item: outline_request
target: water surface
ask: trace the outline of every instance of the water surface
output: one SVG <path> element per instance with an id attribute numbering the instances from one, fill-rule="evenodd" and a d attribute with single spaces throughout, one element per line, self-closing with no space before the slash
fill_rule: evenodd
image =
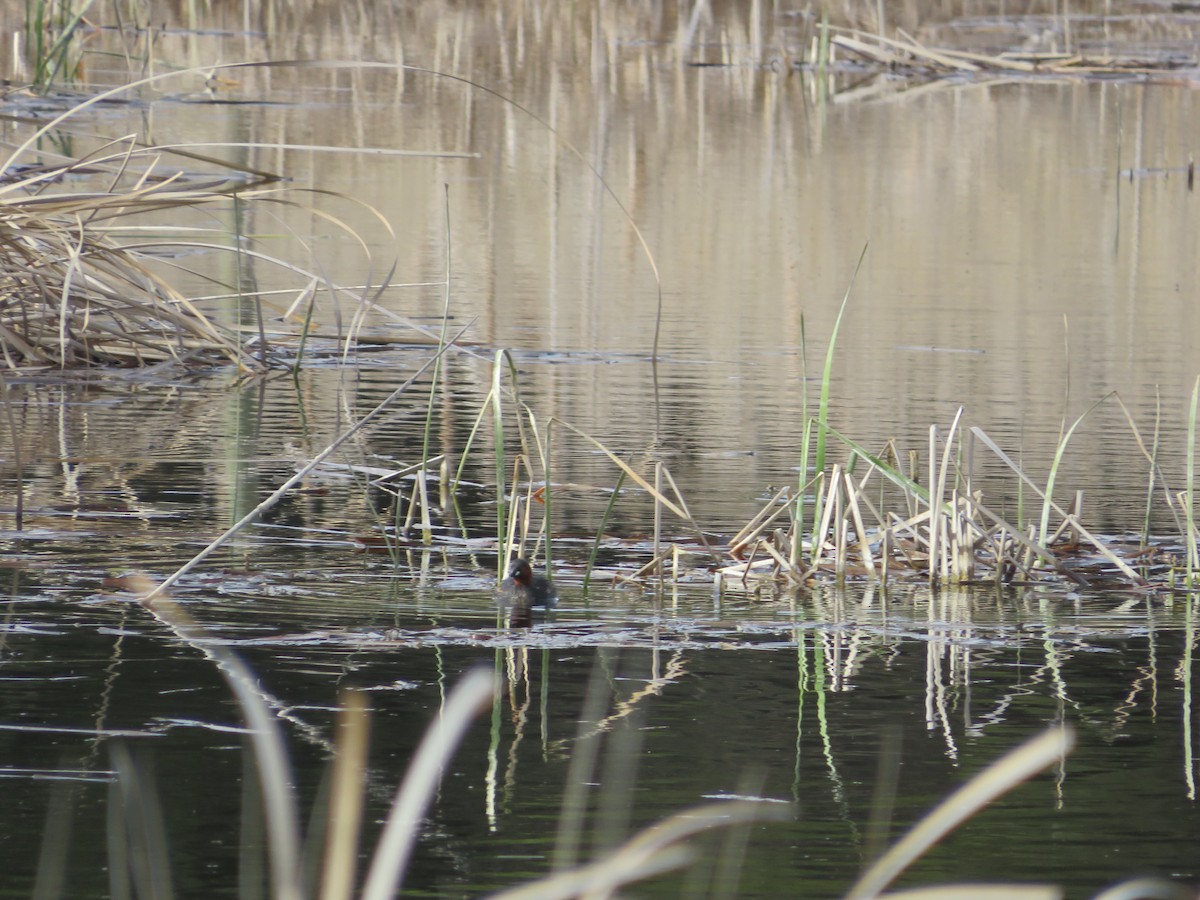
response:
<path id="1" fill-rule="evenodd" d="M 436 329 L 445 301 L 471 346 L 448 357 L 433 405 L 433 451 L 462 455 L 502 348 L 513 352 L 521 396 L 543 429 L 553 416 L 589 431 L 646 475 L 664 461 L 714 545 L 736 532 L 776 486 L 798 479 L 799 445 L 840 303 L 853 279 L 832 368 L 832 423 L 868 447 L 926 448 L 930 424 L 947 425 L 959 408 L 1043 480 L 1063 425 L 1115 390 L 1148 437 L 1160 416 L 1160 463 L 1170 489 L 1182 488 L 1188 399 L 1196 373 L 1194 199 L 1185 175 L 1197 120 L 1190 85 L 1133 79 L 951 79 L 922 86 L 884 77 L 830 94 L 803 72 L 754 64 L 803 41 L 805 22 L 722 7 L 689 43 L 669 15 L 653 27 L 605 9 L 573 16 L 539 4 L 489 17 L 423 3 L 352 28 L 289 20 L 164 33 L 158 52 L 188 65 L 270 56 L 399 61 L 483 81 L 554 126 L 469 85 L 421 72 L 354 68 L 233 70 L 212 95 L 191 75 L 87 115 L 67 142 L 78 148 L 136 130 L 156 140 L 418 151 L 432 156 L 243 146 L 208 152 L 285 175 L 298 206 L 264 205 L 161 216 L 152 224 L 238 228 L 259 252 L 287 258 L 347 288 L 317 297 L 321 335 L 345 334 L 367 285 L 394 273 L 363 322 L 369 336 L 399 341 L 340 362 L 328 354 L 298 374 L 238 381 L 232 372 L 8 375 L 23 469 L 27 533 L 3 532 L 9 592 L 0 647 L 0 758 L 7 785 L 0 840 L 16 896 L 65 862 L 63 897 L 107 896 L 112 745 L 120 739 L 158 790 L 177 892 L 232 897 L 260 877 L 239 866 L 246 759 L 240 715 L 212 663 L 103 581 L 136 568 L 163 578 L 249 509 L 429 359 L 412 324 Z M 1194 610 L 1184 598 L 1025 588 L 930 592 L 915 585 L 819 587 L 771 601 L 714 592 L 705 566 L 667 593 L 608 584 L 649 556 L 652 505 L 630 485 L 614 510 L 597 583 L 583 591 L 582 566 L 619 472 L 605 456 L 559 427 L 553 434 L 553 556 L 565 600 L 553 620 L 516 634 L 498 627 L 490 596 L 496 567 L 494 469 L 486 451 L 471 454 L 462 497 L 467 534 L 444 530 L 430 549 L 414 538 L 395 558 L 363 548 L 390 504 L 346 465 L 397 468 L 420 460 L 430 384 L 427 374 L 369 430 L 178 589 L 187 610 L 253 665 L 282 717 L 306 805 L 320 792 L 339 689 L 357 686 L 372 698 L 371 812 L 377 822 L 423 728 L 460 674 L 479 664 L 498 670 L 505 689 L 451 764 L 419 845 L 408 885 L 421 896 L 471 896 L 547 873 L 570 762 L 580 745 L 601 742 L 583 841 L 586 854 L 705 798 L 759 796 L 789 818 L 751 828 L 736 894 L 836 895 L 878 850 L 974 772 L 1048 724 L 1070 723 L 1079 743 L 1070 759 L 985 811 L 906 875 L 905 886 L 984 880 L 1054 882 L 1078 897 L 1143 872 L 1195 882 Z M 1079 426 L 1059 477 L 1060 499 L 1085 490 L 1085 521 L 1105 533 L 1140 529 L 1148 473 L 1119 405 L 1107 400 Z M 165 271 L 199 296 L 218 293 L 210 279 L 282 290 L 267 314 L 279 315 L 305 280 L 261 262 L 201 254 Z M 972 462 L 993 507 L 1015 517 L 1030 500 L 979 447 Z M 704 869 L 638 887 L 638 895 L 677 896 L 723 878 Z M 580 727 L 594 671 L 606 688 L 597 725 Z M 230 322 L 248 322 L 248 304 L 225 298 L 207 304 Z M 640 229 L 661 276 L 662 308 L 656 359 L 657 284 L 629 216 Z M 19 478 L 9 444 L 2 475 L 10 514 Z M 98 55 L 88 73 L 100 83 L 125 77 Z M 1152 520 L 1162 539 L 1177 539 L 1161 501 Z M 5 119 L 4 140 L 22 141 L 30 125 Z M 668 521 L 667 534 L 695 547 L 688 527 Z"/>

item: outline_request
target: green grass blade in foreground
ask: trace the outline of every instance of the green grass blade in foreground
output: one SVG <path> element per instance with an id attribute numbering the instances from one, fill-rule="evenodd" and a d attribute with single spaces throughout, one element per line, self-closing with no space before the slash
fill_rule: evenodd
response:
<path id="1" fill-rule="evenodd" d="M 451 692 L 435 721 L 428 727 L 414 758 L 410 762 L 403 781 L 395 797 L 363 888 L 362 900 L 390 900 L 398 893 L 426 808 L 444 773 L 447 761 L 475 716 L 491 702 L 497 691 L 497 680 L 493 672 L 485 669 L 476 669 L 463 677 Z"/>
<path id="2" fill-rule="evenodd" d="M 1065 726 L 1055 726 L 1033 738 L 984 769 L 940 804 L 864 873 L 846 895 L 847 900 L 866 900 L 877 896 L 909 866 L 952 830 L 1004 793 L 1064 758 L 1074 745 L 1074 732 Z"/>
<path id="3" fill-rule="evenodd" d="M 818 422 L 820 426 L 817 435 L 815 467 L 818 472 L 824 471 L 826 438 L 826 431 L 828 424 L 829 395 L 836 344 L 842 321 L 855 281 L 869 246 L 869 242 L 864 246 L 853 272 L 842 301 L 829 341 L 824 365 L 818 411 Z"/>

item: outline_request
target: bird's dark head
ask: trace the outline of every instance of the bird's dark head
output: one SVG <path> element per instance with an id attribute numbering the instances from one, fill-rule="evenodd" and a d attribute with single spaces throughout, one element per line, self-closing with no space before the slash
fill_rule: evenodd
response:
<path id="1" fill-rule="evenodd" d="M 532 580 L 532 570 L 528 561 L 523 558 L 515 558 L 511 564 L 509 569 L 508 576 L 516 582 L 524 586 L 529 586 Z"/>

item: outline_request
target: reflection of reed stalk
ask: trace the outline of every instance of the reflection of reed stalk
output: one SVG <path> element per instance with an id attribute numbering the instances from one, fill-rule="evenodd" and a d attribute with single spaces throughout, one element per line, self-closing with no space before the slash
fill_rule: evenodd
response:
<path id="1" fill-rule="evenodd" d="M 14 530 L 18 532 L 23 531 L 24 485 L 24 475 L 23 460 L 21 450 L 21 438 L 17 431 L 15 417 L 13 412 L 9 386 L 1 373 L 0 375 L 0 396 L 2 400 L 7 426 L 11 441 L 11 450 L 14 468 L 15 488 L 14 519 Z"/>
<path id="2" fill-rule="evenodd" d="M 1193 706 L 1192 665 L 1196 634 L 1196 620 L 1198 604 L 1189 597 L 1185 614 L 1185 637 L 1183 657 L 1180 664 L 1182 688 L 1181 709 L 1181 720 L 1183 724 L 1183 767 L 1188 799 L 1194 802 L 1197 798 L 1197 790 L 1195 778 L 1195 749 L 1193 743 L 1194 718 L 1192 712 Z"/>

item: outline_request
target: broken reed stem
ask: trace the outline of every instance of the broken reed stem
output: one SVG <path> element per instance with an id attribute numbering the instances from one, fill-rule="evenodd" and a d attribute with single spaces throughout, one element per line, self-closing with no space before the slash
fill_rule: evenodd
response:
<path id="1" fill-rule="evenodd" d="M 374 420 L 415 383 L 418 378 L 463 335 L 473 322 L 460 329 L 451 341 L 441 347 L 404 382 L 353 426 L 337 438 L 241 519 L 214 540 L 152 590 L 146 599 L 153 599 L 165 591 L 281 499 L 289 490 L 304 479 L 308 474 L 352 437 Z"/>
<path id="2" fill-rule="evenodd" d="M 729 545 L 729 553 L 736 557 L 745 546 L 758 539 L 762 532 L 780 516 L 789 511 L 790 505 L 787 499 L 791 490 L 790 486 L 785 486 L 775 493 L 746 526 L 731 539 Z"/>
<path id="3" fill-rule="evenodd" d="M 857 497 L 858 490 L 852 478 L 847 475 L 845 481 L 849 508 L 853 521 L 855 532 L 864 566 L 873 579 L 876 575 L 876 571 L 870 548 L 866 530 L 863 523 Z"/>

